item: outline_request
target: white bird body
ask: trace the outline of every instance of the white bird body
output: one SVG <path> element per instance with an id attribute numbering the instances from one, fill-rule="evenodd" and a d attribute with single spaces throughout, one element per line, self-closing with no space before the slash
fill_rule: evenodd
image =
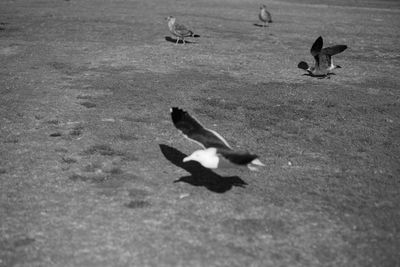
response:
<path id="1" fill-rule="evenodd" d="M 214 169 L 218 168 L 220 160 L 217 154 L 217 149 L 212 147 L 207 149 L 202 150 L 198 150 L 194 152 L 189 156 L 184 158 L 183 161 L 184 162 L 192 161 L 196 161 L 200 163 L 203 167 L 207 168 Z"/>

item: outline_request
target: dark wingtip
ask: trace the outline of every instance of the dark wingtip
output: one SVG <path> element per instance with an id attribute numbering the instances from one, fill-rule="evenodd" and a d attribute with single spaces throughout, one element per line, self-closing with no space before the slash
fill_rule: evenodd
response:
<path id="1" fill-rule="evenodd" d="M 308 70 L 309 66 L 306 62 L 302 61 L 298 64 L 298 68 L 305 70 Z"/>
<path id="2" fill-rule="evenodd" d="M 322 36 L 319 36 L 315 41 L 312 46 L 310 51 L 313 56 L 320 52 L 323 46 L 323 41 Z"/>
<path id="3" fill-rule="evenodd" d="M 172 107 L 170 110 L 171 113 L 175 113 L 184 112 L 181 108 L 177 107 Z"/>
<path id="4" fill-rule="evenodd" d="M 173 113 L 177 111 L 178 110 L 180 110 L 180 108 L 176 107 L 171 107 L 170 110 L 171 113 Z"/>
<path id="5" fill-rule="evenodd" d="M 339 51 L 342 52 L 348 48 L 348 46 L 346 45 L 339 45 L 340 48 Z"/>
<path id="6" fill-rule="evenodd" d="M 343 68 L 339 65 L 336 65 L 336 68 Z"/>
<path id="7" fill-rule="evenodd" d="M 177 107 L 173 107 L 170 109 L 171 115 L 171 117 L 174 124 L 181 120 L 182 116 L 186 112 L 181 109 Z"/>
<path id="8" fill-rule="evenodd" d="M 335 46 L 328 47 L 323 49 L 322 52 L 323 53 L 329 56 L 332 56 L 340 53 L 347 49 L 347 46 L 345 45 L 333 45 Z"/>

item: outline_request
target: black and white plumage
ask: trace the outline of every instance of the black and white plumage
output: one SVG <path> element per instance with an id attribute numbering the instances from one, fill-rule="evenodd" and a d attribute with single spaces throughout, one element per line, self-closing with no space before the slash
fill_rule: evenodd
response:
<path id="1" fill-rule="evenodd" d="M 198 121 L 187 112 L 174 106 L 171 110 L 171 118 L 176 128 L 182 132 L 185 137 L 203 147 L 205 149 L 195 151 L 189 156 L 183 159 L 184 163 L 191 160 L 199 162 L 203 166 L 207 168 L 215 169 L 227 163 L 231 164 L 247 166 L 251 170 L 257 170 L 257 166 L 265 166 L 258 158 L 258 156 L 247 152 L 235 151 L 221 135 L 214 131 L 206 128 Z"/>
<path id="2" fill-rule="evenodd" d="M 314 57 L 315 61 L 315 65 L 311 68 L 306 62 L 302 61 L 298 64 L 298 68 L 306 70 L 310 74 L 308 75 L 319 77 L 324 77 L 329 75 L 331 70 L 342 67 L 338 65 L 334 65 L 332 60 L 332 56 L 342 52 L 347 49 L 347 45 L 336 45 L 329 47 L 323 48 L 323 40 L 321 36 L 316 39 L 316 40 L 312 46 L 310 52 L 313 57 Z"/>
<path id="3" fill-rule="evenodd" d="M 185 26 L 181 24 L 176 23 L 176 18 L 172 16 L 168 16 L 166 19 L 168 22 L 169 31 L 175 36 L 177 37 L 176 44 L 178 43 L 181 38 L 183 42 L 184 45 L 185 43 L 184 37 L 195 37 L 193 31 L 190 30 Z"/>
<path id="4" fill-rule="evenodd" d="M 266 6 L 267 5 L 262 5 L 261 7 L 260 5 L 259 19 L 264 23 L 264 27 L 267 27 L 267 23 L 272 23 L 272 18 L 270 12 L 267 11 Z"/>

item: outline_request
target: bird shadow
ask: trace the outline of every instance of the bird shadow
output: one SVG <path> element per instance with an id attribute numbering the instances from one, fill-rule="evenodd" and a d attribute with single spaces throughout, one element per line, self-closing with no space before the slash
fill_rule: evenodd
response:
<path id="1" fill-rule="evenodd" d="M 194 186 L 203 186 L 209 190 L 216 193 L 224 193 L 230 190 L 235 186 L 244 188 L 248 184 L 239 177 L 235 176 L 223 177 L 212 171 L 202 166 L 197 162 L 191 161 L 187 162 L 183 162 L 183 160 L 187 155 L 174 148 L 163 144 L 159 144 L 161 151 L 166 158 L 171 162 L 177 166 L 187 171 L 192 175 L 188 176 L 183 176 L 173 182 L 175 183 L 180 182 L 184 182 L 190 184 Z"/>
<path id="2" fill-rule="evenodd" d="M 301 75 L 303 76 L 307 76 L 318 79 L 330 79 L 332 75 L 337 75 L 334 73 L 329 73 L 326 75 L 314 75 L 310 73 L 305 73 Z"/>
<path id="3" fill-rule="evenodd" d="M 269 27 L 268 23 L 267 25 L 255 23 L 253 23 L 254 26 L 259 27 L 264 27 L 262 28 L 266 27 Z"/>
<path id="4" fill-rule="evenodd" d="M 169 36 L 167 36 L 166 35 L 165 40 L 169 42 L 175 43 L 177 42 L 177 38 L 175 38 L 175 39 Z M 185 40 L 185 43 L 188 44 L 196 43 L 197 42 L 193 42 L 191 41 Z M 183 44 L 183 40 L 180 39 L 178 42 L 179 44 Z"/>

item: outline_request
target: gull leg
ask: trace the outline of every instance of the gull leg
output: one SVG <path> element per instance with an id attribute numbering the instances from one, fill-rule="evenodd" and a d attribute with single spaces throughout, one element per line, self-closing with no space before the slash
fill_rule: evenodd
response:
<path id="1" fill-rule="evenodd" d="M 185 43 L 184 37 L 183 36 L 182 39 L 184 45 Z"/>
<path id="2" fill-rule="evenodd" d="M 177 37 L 176 44 L 177 45 L 179 41 L 179 37 Z"/>

